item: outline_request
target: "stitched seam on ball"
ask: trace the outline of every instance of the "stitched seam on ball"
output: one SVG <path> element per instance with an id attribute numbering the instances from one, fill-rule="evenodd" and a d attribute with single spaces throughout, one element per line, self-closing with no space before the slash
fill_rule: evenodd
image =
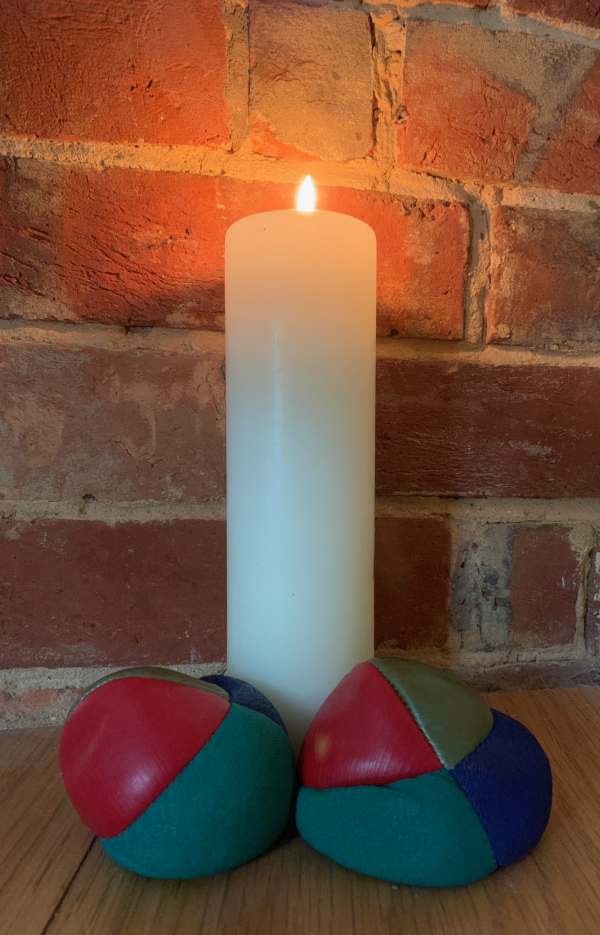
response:
<path id="1" fill-rule="evenodd" d="M 496 869 L 501 866 L 491 840 L 481 816 L 475 806 L 471 801 L 469 797 L 457 779 L 453 774 L 451 769 L 447 769 L 448 774 L 462 795 L 463 795 L 475 817 L 481 827 L 489 846 L 491 854 L 496 865 Z"/>
<path id="2" fill-rule="evenodd" d="M 230 702 L 229 707 L 225 715 L 222 719 L 216 726 L 200 748 L 194 752 L 192 756 L 185 762 L 162 788 L 155 794 L 150 802 L 145 807 L 125 828 L 113 835 L 108 836 L 104 835 L 99 836 L 101 840 L 113 840 L 128 829 L 133 824 L 139 820 L 162 794 L 169 785 L 174 782 L 199 754 L 203 751 L 219 729 L 222 726 L 232 710 L 233 703 Z"/>
<path id="3" fill-rule="evenodd" d="M 403 696 L 398 689 L 385 675 L 377 666 L 371 663 L 372 667 L 385 682 L 390 686 L 413 719 L 416 725 L 421 731 L 426 741 L 427 741 L 440 762 L 443 768 L 449 769 L 444 759 L 429 735 L 424 725 L 410 704 Z"/>
<path id="4" fill-rule="evenodd" d="M 489 734 L 494 729 L 496 722 L 496 709 L 490 708 L 492 715 L 492 727 L 489 732 L 480 742 L 475 748 L 453 767 L 448 770 L 450 776 L 468 800 L 469 804 L 477 817 L 489 841 L 491 850 L 498 867 L 502 866 L 497 855 L 490 837 L 485 826 L 483 819 L 474 803 L 470 799 L 466 791 L 462 786 L 458 779 L 454 774 L 454 771 L 463 760 L 473 756 L 482 746 L 488 740 Z"/>
<path id="5" fill-rule="evenodd" d="M 235 703 L 239 707 L 252 711 L 267 718 L 278 727 L 281 729 L 285 736 L 289 738 L 289 734 L 281 716 L 279 721 L 270 716 L 267 712 L 261 709 L 252 707 L 251 705 L 243 703 L 239 701 L 235 701 L 227 690 L 223 688 L 223 690 L 227 693 L 230 706 Z M 272 706 L 278 715 L 280 713 Z M 206 681 L 206 678 L 202 677 L 202 681 Z M 270 700 L 264 696 L 267 701 Z"/>

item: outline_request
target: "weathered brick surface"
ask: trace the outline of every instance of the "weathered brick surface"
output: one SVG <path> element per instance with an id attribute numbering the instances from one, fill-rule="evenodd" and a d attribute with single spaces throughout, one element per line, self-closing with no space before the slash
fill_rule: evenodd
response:
<path id="1" fill-rule="evenodd" d="M 517 646 L 540 647 L 573 643 L 576 631 L 576 603 L 582 575 L 581 562 L 570 540 L 568 528 L 553 526 L 523 527 L 516 526 L 513 533 L 512 552 L 512 609 L 511 642 Z"/>
<path id="2" fill-rule="evenodd" d="M 551 188 L 556 188 L 569 192 L 579 192 L 600 193 L 600 147 L 598 143 L 600 136 L 600 56 L 585 78 L 579 92 L 572 102 L 555 136 L 548 146 L 534 174 L 535 181 Z"/>
<path id="3" fill-rule="evenodd" d="M 5 211 L 0 216 L 0 315 L 42 319 L 84 320 L 135 325 L 195 325 L 215 328 L 222 324 L 223 298 L 223 237 L 232 215 L 231 202 L 247 189 L 234 182 L 183 174 L 113 169 L 104 172 L 49 163 L 4 160 Z"/>
<path id="4" fill-rule="evenodd" d="M 458 495 L 546 497 L 598 496 L 600 492 L 600 434 L 595 430 L 600 406 L 600 369 L 583 366 L 505 365 L 482 365 L 464 360 L 379 360 L 378 381 L 377 481 L 380 494 L 411 493 Z"/>
<path id="5" fill-rule="evenodd" d="M 220 354 L 170 355 L 147 351 L 109 351 L 12 344 L 3 347 L 0 356 L 0 445 L 0 496 L 11 499 L 76 499 L 88 493 L 100 499 L 124 500 L 205 499 L 224 495 L 223 373 Z M 380 494 L 409 493 L 551 497 L 598 496 L 600 489 L 600 438 L 590 427 L 595 425 L 600 398 L 600 369 L 586 367 L 496 366 L 450 360 L 427 361 L 384 359 L 378 363 L 377 483 Z"/>
<path id="6" fill-rule="evenodd" d="M 453 528 L 453 536 L 456 541 L 456 558 L 452 582 L 451 619 L 452 630 L 458 638 L 460 647 L 465 650 L 489 652 L 504 648 L 508 643 L 511 620 L 511 527 L 503 523 L 474 523 L 464 528 L 460 526 Z"/>
<path id="7" fill-rule="evenodd" d="M 30 727 L 38 727 L 48 723 L 59 724 L 64 722 L 72 705 L 76 702 L 81 695 L 81 690 L 60 689 L 41 687 L 37 687 L 24 692 L 5 690 L 0 694 L 0 716 L 3 729 L 20 729 Z"/>
<path id="8" fill-rule="evenodd" d="M 466 270 L 469 248 L 469 220 L 466 208 L 461 204 L 425 201 L 346 189 L 330 189 L 323 192 L 320 203 L 323 208 L 340 211 L 357 216 L 372 226 L 377 238 L 378 270 L 378 334 L 451 340 L 462 338 L 464 329 L 464 302 Z"/>
<path id="9" fill-rule="evenodd" d="M 586 647 L 591 654 L 597 655 L 600 650 L 600 549 L 594 548 L 591 553 L 589 561 L 587 600 L 587 610 L 585 626 Z"/>
<path id="10" fill-rule="evenodd" d="M 0 213 L 0 317 L 95 321 L 124 324 L 223 327 L 223 247 L 226 228 L 241 216 L 261 211 L 294 206 L 295 186 L 243 182 L 236 179 L 120 169 L 99 171 L 21 160 L 0 160 L 0 195 L 5 207 Z M 464 205 L 424 201 L 343 188 L 323 188 L 318 195 L 321 207 L 357 215 L 372 225 L 378 238 L 379 333 L 450 339 L 462 337 L 465 272 L 469 247 L 469 219 Z"/>
<path id="11" fill-rule="evenodd" d="M 391 516 L 376 519 L 375 550 L 375 646 L 384 642 L 389 646 L 403 649 L 443 647 L 447 640 L 451 538 L 447 521 L 440 518 L 399 518 Z"/>
<path id="12" fill-rule="evenodd" d="M 173 0 L 168 4 L 153 0 L 110 0 L 106 5 L 84 0 L 4 0 L 0 44 L 0 129 L 2 133 L 61 139 L 200 144 L 216 145 L 228 139 L 228 119 L 225 101 L 226 35 L 220 0 Z"/>
<path id="13" fill-rule="evenodd" d="M 502 207 L 494 211 L 491 230 L 492 252 L 491 285 L 487 311 L 489 341 L 529 345 L 584 344 L 600 340 L 600 213 L 558 212 Z"/>
<path id="14" fill-rule="evenodd" d="M 0 668 L 35 666 L 207 662 L 225 659 L 225 525 L 220 521 L 124 522 L 111 526 L 95 521 L 40 520 L 30 523 L 7 519 L 0 522 L 0 615 L 4 637 L 0 658 Z M 443 520 L 428 518 L 407 520 L 388 517 L 377 520 L 376 581 L 376 641 L 403 648 L 442 647 L 446 642 L 450 541 L 448 526 Z"/>
<path id="15" fill-rule="evenodd" d="M 505 0 L 508 9 L 516 13 L 537 16 L 562 24 L 568 25 L 572 23 L 584 25 L 600 31 L 600 8 L 595 0 Z"/>
<path id="16" fill-rule="evenodd" d="M 454 533 L 458 541 L 456 565 L 453 578 L 451 614 L 452 628 L 459 635 L 461 649 L 490 653 L 498 650 L 519 649 L 545 649 L 573 645 L 576 637 L 578 595 L 585 571 L 581 551 L 572 541 L 572 529 L 558 525 L 525 525 L 496 522 L 470 524 Z"/>
<path id="17" fill-rule="evenodd" d="M 555 42 L 526 33 L 492 32 L 464 24 L 458 26 L 415 21 L 407 26 L 406 59 L 397 138 L 397 158 L 400 165 L 416 170 L 460 179 L 498 182 L 530 174 L 529 158 L 551 131 L 557 114 L 570 100 L 574 83 L 593 53 L 578 46 Z"/>
<path id="18" fill-rule="evenodd" d="M 182 520 L 169 523 L 121 523 L 115 526 L 89 521 L 40 520 L 30 523 L 0 520 L 0 626 L 3 636 L 0 649 L 0 668 L 39 666 L 206 662 L 225 659 L 225 531 L 223 522 Z"/>
<path id="19" fill-rule="evenodd" d="M 296 3 L 253 0 L 250 6 L 250 31 L 251 85 L 250 116 L 253 150 L 275 157 L 304 158 L 308 155 L 329 159 L 344 160 L 368 155 L 373 145 L 373 70 L 369 21 L 366 13 L 354 10 L 307 6 Z"/>
<path id="20" fill-rule="evenodd" d="M 76 499 L 89 495 L 103 501 L 222 498 L 224 491 L 224 393 L 221 355 L 210 352 L 173 355 L 147 351 L 112 351 L 93 348 L 75 349 L 33 344 L 0 346 L 0 499 L 47 500 Z"/>
<path id="21" fill-rule="evenodd" d="M 383 342 L 378 362 L 377 489 L 380 496 L 416 495 L 401 516 L 387 499 L 376 522 L 376 642 L 387 650 L 444 655 L 482 670 L 492 660 L 492 678 L 523 661 L 547 675 L 547 659 L 569 661 L 578 680 L 600 665 L 600 562 L 583 502 L 544 511 L 543 499 L 600 497 L 600 368 L 588 363 L 600 345 L 600 228 L 594 201 L 600 193 L 600 52 L 583 34 L 600 27 L 600 9 L 594 0 L 503 0 L 492 14 L 406 11 L 412 0 L 389 5 L 292 0 L 144 0 L 93 5 L 89 0 L 0 0 L 0 134 L 4 152 L 32 153 L 33 159 L 0 158 L 0 317 L 68 323 L 74 327 L 15 329 L 0 323 L 0 501 L 27 501 L 0 513 L 0 667 L 86 666 L 223 660 L 225 651 L 225 532 L 222 520 L 156 520 L 146 501 L 161 503 L 160 515 L 197 513 L 194 502 L 225 498 L 224 365 L 220 338 L 143 336 L 83 327 L 87 323 L 222 330 L 225 230 L 242 215 L 293 206 L 295 186 L 267 180 L 304 175 L 306 162 L 318 162 L 331 185 L 319 187 L 319 207 L 353 214 L 373 226 L 378 244 L 378 335 L 405 338 L 480 341 L 514 346 L 443 353 Z M 74 682 L 20 686 L 3 690 L 4 712 L 33 721 L 64 709 Z M 413 513 L 418 497 L 490 497 L 492 502 L 447 507 L 427 501 L 421 518 Z M 342 186 L 386 185 L 417 198 Z M 439 0 L 447 6 L 486 7 L 489 0 Z M 537 505 L 520 507 L 494 498 L 537 498 Z M 526 14 L 505 30 L 492 24 L 509 14 Z M 543 355 L 548 351 L 586 352 L 586 359 Z M 13 520 L 38 513 L 81 518 Z M 138 501 L 135 522 L 119 502 Z M 535 358 L 518 347 L 543 349 Z M 92 498 L 105 504 L 85 513 Z M 535 26 L 531 17 L 560 27 Z"/>

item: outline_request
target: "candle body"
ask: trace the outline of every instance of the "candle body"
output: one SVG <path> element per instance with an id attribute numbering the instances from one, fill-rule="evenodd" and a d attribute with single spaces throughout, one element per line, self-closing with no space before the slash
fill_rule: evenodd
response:
<path id="1" fill-rule="evenodd" d="M 317 708 L 348 670 L 373 653 L 373 572 L 375 385 L 375 238 L 372 229 L 357 219 L 331 212 L 274 211 L 245 218 L 231 226 L 226 237 L 227 539 L 228 543 L 228 672 L 256 684 L 279 707 L 296 746 Z"/>

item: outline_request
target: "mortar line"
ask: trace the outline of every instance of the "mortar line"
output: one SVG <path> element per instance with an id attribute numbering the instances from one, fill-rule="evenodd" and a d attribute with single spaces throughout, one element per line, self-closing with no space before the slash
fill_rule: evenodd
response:
<path id="1" fill-rule="evenodd" d="M 6 519 L 16 522 L 31 522 L 50 520 L 86 522 L 99 522 L 105 525 L 114 526 L 126 523 L 134 523 L 138 524 L 155 523 L 166 524 L 179 521 L 224 521 L 226 514 L 225 499 L 206 501 L 108 501 L 83 499 L 53 500 L 15 499 L 0 500 L 0 519 Z"/>
<path id="2" fill-rule="evenodd" d="M 343 9 L 376 14 L 395 13 L 400 19 L 430 21 L 453 25 L 465 22 L 492 31 L 502 31 L 518 33 L 529 33 L 542 38 L 600 48 L 600 31 L 573 20 L 567 23 L 540 14 L 536 15 L 511 11 L 503 0 L 486 8 L 473 8 L 467 5 L 462 6 L 451 3 L 429 3 L 418 0 L 319 0 L 318 6 L 336 10 Z"/>
<path id="3" fill-rule="evenodd" d="M 588 344 L 585 351 L 557 350 L 519 345 L 499 344 L 473 345 L 465 341 L 455 342 L 436 340 L 402 339 L 383 337 L 377 340 L 377 356 L 379 360 L 390 360 L 446 363 L 451 364 L 475 364 L 485 366 L 516 366 L 581 367 L 596 368 L 600 366 L 600 345 L 593 346 L 591 351 Z"/>
<path id="4" fill-rule="evenodd" d="M 489 278 L 491 246 L 490 241 L 490 223 L 488 207 L 483 199 L 472 199 L 469 208 L 470 241 L 465 283 L 464 326 L 464 340 L 475 345 L 484 346 L 486 342 L 486 306 L 489 289 Z"/>
<path id="5" fill-rule="evenodd" d="M 542 16 L 536 17 L 509 11 L 504 3 L 486 8 L 475 8 L 451 4 L 437 3 L 423 3 L 407 4 L 390 2 L 386 9 L 395 8 L 401 16 L 408 21 L 434 22 L 449 25 L 471 25 L 493 32 L 503 32 L 532 35 L 542 39 L 600 49 L 600 31 L 576 22 L 562 23 L 557 20 L 553 21 Z"/>
<path id="6" fill-rule="evenodd" d="M 369 157 L 343 162 L 316 161 L 298 162 L 279 160 L 238 150 L 234 152 L 197 146 L 150 144 L 120 144 L 105 142 L 72 142 L 48 139 L 43 140 L 5 135 L 0 137 L 0 157 L 34 160 L 101 171 L 112 169 L 196 175 L 201 178 L 227 178 L 249 183 L 262 182 L 296 186 L 300 177 L 309 171 L 319 186 L 349 188 L 409 198 L 466 203 L 482 188 L 483 182 L 465 181 L 391 165 L 382 152 L 380 158 Z M 600 205 L 593 194 L 564 192 L 528 182 L 505 180 L 501 184 L 504 202 L 515 206 L 534 207 L 540 210 L 591 212 L 597 211 Z"/>
<path id="7" fill-rule="evenodd" d="M 376 503 L 376 515 L 382 517 L 387 516 L 399 518 L 420 518 L 424 516 L 443 517 L 459 523 L 473 523 L 481 525 L 497 523 L 549 525 L 558 524 L 600 527 L 600 497 L 551 499 L 547 498 L 505 497 L 447 497 L 431 495 L 378 496 Z"/>
<path id="8" fill-rule="evenodd" d="M 249 70 L 247 57 L 248 49 L 247 41 L 241 39 L 239 17 L 247 17 L 247 12 L 235 7 L 225 0 L 223 7 L 223 18 L 227 28 L 225 80 L 224 85 L 224 97 L 230 119 L 228 142 L 224 145 L 228 152 L 235 152 L 247 135 L 246 108 L 238 106 L 244 98 L 240 78 L 240 49 L 245 56 L 244 71 L 247 75 Z"/>
<path id="9" fill-rule="evenodd" d="M 0 345 L 30 346 L 43 345 L 75 350 L 90 348 L 106 351 L 131 352 L 150 352 L 191 355 L 203 354 L 224 355 L 225 346 L 224 333 L 199 328 L 133 327 L 86 322 L 49 322 L 20 319 L 0 320 Z M 600 368 L 600 344 L 586 344 L 586 350 L 559 350 L 513 345 L 490 344 L 483 346 L 471 344 L 467 341 L 453 341 L 382 337 L 377 340 L 377 359 L 382 360 L 433 362 L 452 364 L 466 363 L 488 366 L 543 366 L 572 368 L 579 367 Z"/>
<path id="10" fill-rule="evenodd" d="M 375 508 L 376 516 L 411 519 L 442 518 L 458 523 L 486 525 L 495 523 L 586 526 L 600 529 L 600 497 L 551 499 L 547 498 L 501 497 L 451 497 L 407 494 L 392 496 L 377 496 Z M 33 523 L 46 520 L 96 522 L 111 526 L 127 523 L 153 523 L 166 524 L 179 521 L 210 521 L 223 522 L 226 517 L 226 499 L 210 501 L 109 501 L 81 499 L 48 500 L 9 499 L 0 501 L 0 519 L 15 522 Z"/>

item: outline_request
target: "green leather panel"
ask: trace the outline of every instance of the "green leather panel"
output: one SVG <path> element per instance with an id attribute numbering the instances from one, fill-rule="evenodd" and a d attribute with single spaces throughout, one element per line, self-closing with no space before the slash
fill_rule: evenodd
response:
<path id="1" fill-rule="evenodd" d="M 457 679 L 449 672 L 414 661 L 397 658 L 382 657 L 373 659 L 372 663 L 392 685 L 411 712 L 446 768 L 451 769 L 479 745 L 492 730 L 493 718 L 489 707 L 476 691 Z"/>
<path id="2" fill-rule="evenodd" d="M 450 886 L 466 884 L 482 878 L 495 870 L 497 866 L 487 835 L 465 795 L 445 769 L 412 779 L 407 779 L 385 786 L 362 786 L 325 789 L 301 788 L 297 802 L 296 819 L 299 832 L 312 847 L 340 864 L 365 874 L 395 883 L 426 886 Z"/>
<path id="3" fill-rule="evenodd" d="M 261 853 L 272 845 L 285 828 L 289 817 L 295 785 L 295 763 L 289 739 L 276 723 L 264 715 L 233 703 L 226 717 L 207 743 L 173 781 L 129 827 L 115 837 L 100 839 L 104 849 L 119 864 L 144 876 L 173 879 L 181 879 L 213 874 L 236 867 Z"/>

